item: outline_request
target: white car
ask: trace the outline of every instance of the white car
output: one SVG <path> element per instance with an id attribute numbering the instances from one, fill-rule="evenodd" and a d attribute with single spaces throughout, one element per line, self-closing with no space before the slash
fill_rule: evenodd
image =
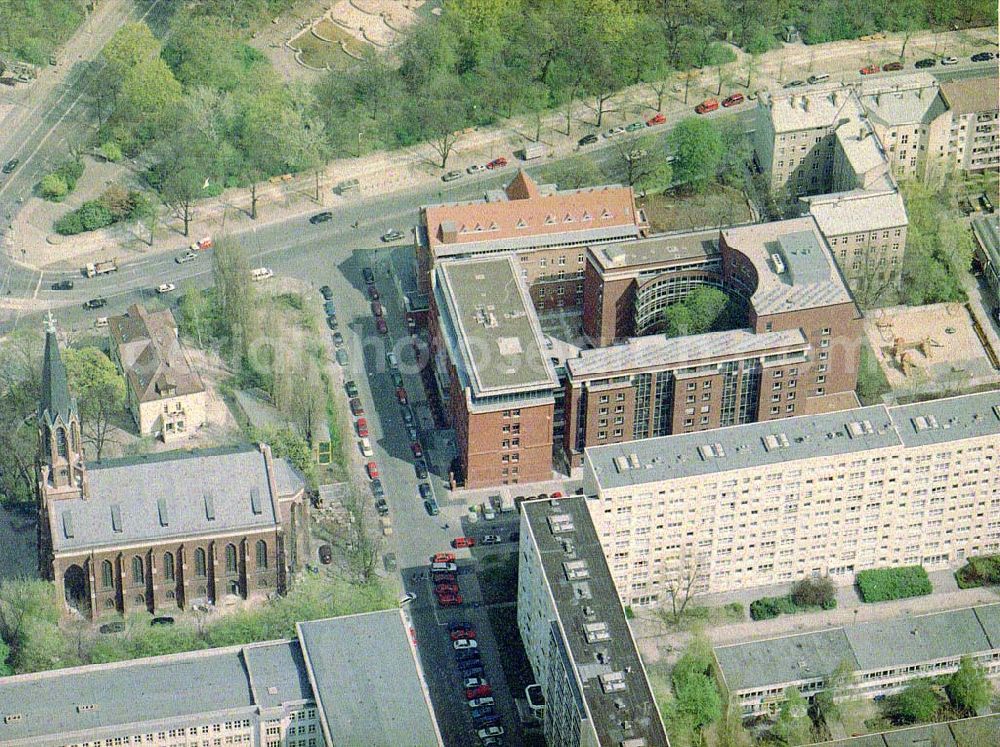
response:
<path id="1" fill-rule="evenodd" d="M 504 731 L 503 727 L 497 726 L 491 726 L 477 731 L 477 736 L 481 739 L 486 739 L 492 737 L 498 737 L 503 735 Z"/>
<path id="2" fill-rule="evenodd" d="M 360 438 L 360 448 L 363 456 L 368 457 L 373 457 L 373 452 L 370 440 L 368 437 Z"/>
<path id="3" fill-rule="evenodd" d="M 398 602 L 400 606 L 402 606 L 410 603 L 416 599 L 416 594 L 412 592 L 408 592 L 401 596 Z"/>
<path id="4" fill-rule="evenodd" d="M 607 138 L 611 138 L 618 135 L 622 134 L 626 131 L 624 127 L 619 126 L 610 129 L 603 133 L 603 137 Z"/>
<path id="5" fill-rule="evenodd" d="M 473 649 L 479 648 L 476 640 L 472 639 L 459 639 L 452 642 L 454 650 Z"/>
<path id="6" fill-rule="evenodd" d="M 196 260 L 198 256 L 196 252 L 188 250 L 186 253 L 175 258 L 175 262 L 179 264 L 183 264 L 192 261 Z"/>
<path id="7" fill-rule="evenodd" d="M 431 564 L 431 573 L 457 573 L 457 564 L 450 562 L 436 562 Z"/>
<path id="8" fill-rule="evenodd" d="M 477 164 L 473 164 L 466 169 L 469 174 L 474 174 L 486 171 L 485 165 Z"/>
<path id="9" fill-rule="evenodd" d="M 482 545 L 498 544 L 502 542 L 502 538 L 498 535 L 492 534 L 488 534 L 483 536 L 481 543 Z"/>
<path id="10" fill-rule="evenodd" d="M 958 64 L 959 60 L 953 56 L 949 56 L 942 58 L 941 63 L 943 66 L 954 65 Z"/>
<path id="11" fill-rule="evenodd" d="M 484 685 L 488 685 L 487 680 L 481 677 L 472 676 L 474 677 L 469 677 L 464 680 L 463 689 L 469 689 Z"/>
<path id="12" fill-rule="evenodd" d="M 162 294 L 168 293 L 176 290 L 176 285 L 171 283 L 165 283 L 157 286 L 157 293 Z"/>
<path id="13" fill-rule="evenodd" d="M 495 706 L 495 699 L 491 696 L 484 697 L 473 699 L 468 701 L 469 708 L 480 708 L 488 706 Z"/>
<path id="14" fill-rule="evenodd" d="M 399 364 L 396 355 L 392 352 L 388 352 L 386 356 L 387 363 L 391 369 L 397 369 Z"/>

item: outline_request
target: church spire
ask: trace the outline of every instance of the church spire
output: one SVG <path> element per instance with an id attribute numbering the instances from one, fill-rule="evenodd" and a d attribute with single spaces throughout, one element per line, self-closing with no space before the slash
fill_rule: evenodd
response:
<path id="1" fill-rule="evenodd" d="M 77 412 L 76 402 L 70 395 L 66 370 L 62 361 L 56 334 L 55 322 L 50 311 L 46 325 L 46 334 L 39 419 L 45 424 L 52 427 L 60 418 L 65 425 L 75 418 Z"/>

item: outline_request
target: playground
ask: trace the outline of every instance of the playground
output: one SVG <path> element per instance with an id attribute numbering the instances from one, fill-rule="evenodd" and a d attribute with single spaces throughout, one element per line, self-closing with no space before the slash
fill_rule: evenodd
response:
<path id="1" fill-rule="evenodd" d="M 945 303 L 918 307 L 893 307 L 874 311 L 865 319 L 865 331 L 870 344 L 892 389 L 918 391 L 958 390 L 1000 382 L 1000 371 L 997 364 L 997 351 L 991 348 L 966 306 L 960 303 Z"/>

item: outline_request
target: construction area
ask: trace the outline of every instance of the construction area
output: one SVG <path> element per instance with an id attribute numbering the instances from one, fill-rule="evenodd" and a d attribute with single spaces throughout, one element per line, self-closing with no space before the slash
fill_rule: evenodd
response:
<path id="1" fill-rule="evenodd" d="M 944 303 L 918 307 L 902 306 L 875 310 L 865 319 L 865 333 L 892 390 L 900 392 L 924 393 L 963 390 L 1000 383 L 1000 369 L 997 350 L 963 303 Z"/>

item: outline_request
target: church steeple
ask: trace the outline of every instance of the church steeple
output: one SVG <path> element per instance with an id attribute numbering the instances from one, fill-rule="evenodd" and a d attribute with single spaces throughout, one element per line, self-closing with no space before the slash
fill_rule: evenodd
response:
<path id="1" fill-rule="evenodd" d="M 83 458 L 77 402 L 70 395 L 66 370 L 61 358 L 54 320 L 50 314 L 47 320 L 41 395 L 38 417 L 42 482 L 53 488 L 76 488 L 83 484 Z"/>

